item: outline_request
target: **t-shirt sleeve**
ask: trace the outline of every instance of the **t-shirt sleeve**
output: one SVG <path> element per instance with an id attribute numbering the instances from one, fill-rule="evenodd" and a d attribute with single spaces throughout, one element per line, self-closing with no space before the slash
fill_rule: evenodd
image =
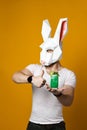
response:
<path id="1" fill-rule="evenodd" d="M 31 64 L 25 67 L 25 68 L 29 70 L 33 75 L 36 69 L 36 65 L 35 64 Z"/>
<path id="2" fill-rule="evenodd" d="M 73 87 L 74 89 L 76 85 L 76 76 L 74 72 L 70 71 L 67 75 L 66 77 L 65 84 L 65 85 L 69 85 Z"/>

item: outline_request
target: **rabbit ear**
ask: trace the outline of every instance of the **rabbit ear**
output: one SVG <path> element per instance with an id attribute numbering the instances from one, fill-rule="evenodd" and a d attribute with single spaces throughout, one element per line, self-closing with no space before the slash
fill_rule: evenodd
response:
<path id="1" fill-rule="evenodd" d="M 43 38 L 44 42 L 50 37 L 51 29 L 50 25 L 48 20 L 44 20 L 43 22 L 42 29 L 41 33 Z"/>
<path id="2" fill-rule="evenodd" d="M 56 30 L 54 37 L 54 39 L 60 42 L 61 41 L 62 41 L 65 35 L 66 34 L 68 29 L 67 28 L 67 22 L 68 22 L 67 18 L 64 18 L 60 19 L 60 20 Z"/>

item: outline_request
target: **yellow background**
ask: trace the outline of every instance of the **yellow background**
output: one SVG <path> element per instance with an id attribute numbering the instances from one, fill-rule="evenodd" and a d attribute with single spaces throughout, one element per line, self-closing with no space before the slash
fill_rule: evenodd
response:
<path id="1" fill-rule="evenodd" d="M 71 0 L 73 1 L 65 0 L 9 0 L 2 0 L 0 3 L 0 130 L 26 130 L 26 127 L 31 110 L 32 99 L 31 98 L 32 94 L 31 85 L 21 84 L 16 84 L 12 82 L 12 74 L 16 71 L 23 69 L 27 65 L 31 63 L 39 63 L 39 56 L 40 50 L 39 46 L 42 42 L 41 32 L 42 20 L 47 19 L 49 20 L 52 27 L 52 37 L 54 33 L 58 22 L 61 17 L 68 17 L 69 23 L 69 29 L 68 33 L 64 39 L 63 44 L 63 57 L 61 61 L 62 64 L 75 72 L 77 77 L 77 82 L 75 94 L 75 98 L 72 106 L 68 107 L 64 107 L 64 116 L 66 123 L 67 130 L 85 130 L 87 125 L 87 88 L 87 51 L 87 4 L 86 0 Z"/>

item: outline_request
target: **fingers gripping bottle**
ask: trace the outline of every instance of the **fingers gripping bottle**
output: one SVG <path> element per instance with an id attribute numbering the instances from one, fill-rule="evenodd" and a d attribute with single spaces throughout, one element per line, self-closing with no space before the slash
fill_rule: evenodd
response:
<path id="1" fill-rule="evenodd" d="M 58 72 L 51 72 L 50 75 L 50 87 L 54 89 L 57 89 L 59 84 L 59 76 Z"/>

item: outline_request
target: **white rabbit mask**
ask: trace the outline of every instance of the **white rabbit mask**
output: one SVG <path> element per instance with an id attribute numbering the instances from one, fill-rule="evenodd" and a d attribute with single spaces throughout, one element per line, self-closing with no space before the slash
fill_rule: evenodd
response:
<path id="1" fill-rule="evenodd" d="M 42 35 L 44 42 L 39 46 L 43 49 L 42 50 L 40 53 L 40 63 L 43 65 L 47 66 L 51 65 L 51 64 L 56 62 L 57 61 L 61 59 L 62 55 L 62 41 L 64 37 L 67 32 L 67 20 L 68 22 L 67 18 L 61 18 L 58 25 L 55 33 L 53 38 L 50 37 L 51 29 L 50 25 L 48 21 L 49 20 L 45 20 L 43 21 L 42 30 Z M 50 53 L 46 50 L 52 50 L 54 51 Z"/>

